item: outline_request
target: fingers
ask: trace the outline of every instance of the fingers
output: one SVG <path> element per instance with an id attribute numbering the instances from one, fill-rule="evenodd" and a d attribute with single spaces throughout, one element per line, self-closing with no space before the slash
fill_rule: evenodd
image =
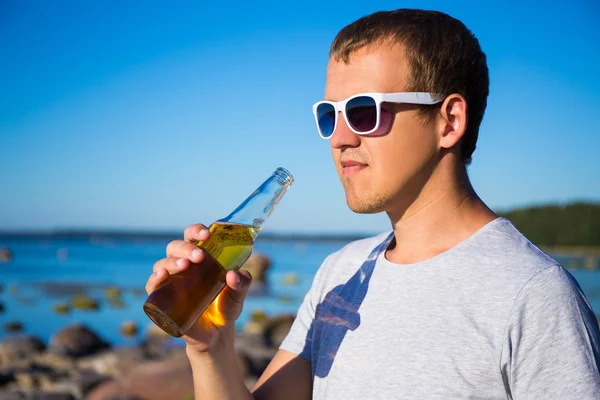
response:
<path id="1" fill-rule="evenodd" d="M 209 230 L 205 225 L 201 224 L 195 224 L 187 227 L 184 231 L 184 241 L 188 242 L 203 241 L 209 238 Z"/>
<path id="2" fill-rule="evenodd" d="M 199 263 L 204 260 L 204 254 L 202 250 L 193 244 L 185 241 L 179 240 L 175 240 L 170 242 L 167 246 L 166 253 L 168 258 L 185 258 L 195 263 Z"/>
<path id="3" fill-rule="evenodd" d="M 184 232 L 184 240 L 175 240 L 168 243 L 166 251 L 167 257 L 155 263 L 153 269 L 153 273 L 149 278 L 146 285 L 146 292 L 149 294 L 161 286 L 170 281 L 170 275 L 180 272 L 188 268 L 192 263 L 199 264 L 204 260 L 205 256 L 204 251 L 192 243 L 194 242 L 207 240 L 209 236 L 209 232 L 206 226 L 202 224 L 195 224 L 186 228 Z"/>
<path id="4" fill-rule="evenodd" d="M 226 276 L 226 281 L 227 285 L 224 290 L 232 300 L 238 303 L 243 303 L 246 296 L 250 287 L 252 280 L 252 276 L 248 271 L 244 270 L 240 270 L 238 271 L 229 271 Z"/>
<path id="5" fill-rule="evenodd" d="M 154 291 L 161 286 L 168 283 L 170 280 L 170 275 L 168 271 L 164 268 L 160 268 L 150 276 L 146 284 L 145 289 L 148 295 Z"/>
<path id="6" fill-rule="evenodd" d="M 183 258 L 170 257 L 159 260 L 155 263 L 153 267 L 153 272 L 155 273 L 161 269 L 165 269 L 170 274 L 174 274 L 182 271 L 188 268 L 192 263 L 189 259 Z"/>

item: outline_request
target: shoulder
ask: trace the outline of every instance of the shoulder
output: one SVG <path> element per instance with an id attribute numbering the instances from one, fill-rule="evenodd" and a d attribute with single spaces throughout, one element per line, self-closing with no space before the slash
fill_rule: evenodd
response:
<path id="1" fill-rule="evenodd" d="M 544 311 L 552 313 L 556 313 L 558 308 L 570 308 L 573 310 L 592 310 L 577 280 L 564 268 L 557 264 L 540 271 L 525 282 L 518 294 L 513 311 L 523 308 L 531 309 L 535 312 L 539 312 Z"/>
<path id="2" fill-rule="evenodd" d="M 468 252 L 470 260 L 481 268 L 483 272 L 491 278 L 505 282 L 514 289 L 519 290 L 529 281 L 542 272 L 551 269 L 556 274 L 560 271 L 566 271 L 560 267 L 557 261 L 545 253 L 520 232 L 510 221 L 504 218 L 498 218 L 481 231 L 475 239 L 469 244 L 470 248 Z"/>
<path id="3" fill-rule="evenodd" d="M 536 246 L 521 233 L 507 219 L 500 219 L 493 230 L 488 233 L 487 247 L 494 256 L 488 260 L 491 267 L 486 267 L 491 279 L 499 278 L 510 292 L 508 297 L 513 299 L 512 313 L 525 309 L 544 315 L 548 312 L 555 312 L 557 308 L 568 309 L 578 313 L 582 310 L 588 312 L 591 308 L 579 284 L 572 274 L 551 257 Z"/>

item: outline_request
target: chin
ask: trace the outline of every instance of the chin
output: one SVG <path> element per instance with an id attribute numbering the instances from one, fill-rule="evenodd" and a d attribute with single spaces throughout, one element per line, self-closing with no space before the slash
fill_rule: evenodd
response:
<path id="1" fill-rule="evenodd" d="M 375 214 L 384 211 L 384 203 L 383 199 L 375 197 L 369 199 L 367 195 L 366 198 L 362 198 L 354 196 L 346 196 L 347 204 L 351 211 L 361 214 Z"/>

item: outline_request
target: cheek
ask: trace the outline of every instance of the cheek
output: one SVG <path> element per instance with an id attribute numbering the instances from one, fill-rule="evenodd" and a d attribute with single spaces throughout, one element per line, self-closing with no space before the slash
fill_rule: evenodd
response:
<path id="1" fill-rule="evenodd" d="M 372 148 L 373 158 L 376 162 L 377 176 L 388 185 L 396 181 L 403 181 L 418 173 L 423 167 L 429 163 L 436 152 L 436 143 L 434 133 L 421 129 L 400 129 L 394 128 L 388 135 L 378 138 L 382 139 L 376 148 Z"/>

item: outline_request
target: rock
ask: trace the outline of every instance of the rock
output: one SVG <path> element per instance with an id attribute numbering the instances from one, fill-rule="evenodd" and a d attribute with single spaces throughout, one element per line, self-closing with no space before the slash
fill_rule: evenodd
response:
<path id="1" fill-rule="evenodd" d="M 261 336 L 264 332 L 265 326 L 264 322 L 250 321 L 244 325 L 243 329 L 243 333 L 250 336 L 254 336 L 256 335 Z"/>
<path id="2" fill-rule="evenodd" d="M 68 393 L 43 393 L 39 395 L 43 396 L 41 398 L 41 399 L 46 400 L 77 400 L 77 398 L 72 395 Z"/>
<path id="3" fill-rule="evenodd" d="M 284 295 L 278 297 L 277 300 L 279 304 L 293 304 L 295 300 L 294 297 Z"/>
<path id="4" fill-rule="evenodd" d="M 249 336 L 254 336 L 258 335 L 261 336 L 264 332 L 266 323 L 268 318 L 264 312 L 260 310 L 257 310 L 252 312 L 250 319 L 243 328 L 243 333 Z"/>
<path id="5" fill-rule="evenodd" d="M 23 372 L 15 374 L 15 379 L 17 384 L 20 388 L 28 390 L 35 389 L 39 388 L 39 383 L 38 381 L 40 378 L 39 374 L 34 374 L 30 372 Z"/>
<path id="6" fill-rule="evenodd" d="M 15 379 L 19 389 L 26 390 L 47 390 L 53 386 L 56 381 L 68 377 L 67 373 L 55 371 L 51 369 L 38 367 L 35 367 L 31 370 L 27 371 L 15 372 Z"/>
<path id="7" fill-rule="evenodd" d="M 93 373 L 83 373 L 75 377 L 67 378 L 53 383 L 49 386 L 43 388 L 46 393 L 66 393 L 71 395 L 76 399 L 84 399 L 89 392 L 99 385 L 109 380 L 111 378 Z"/>
<path id="8" fill-rule="evenodd" d="M 55 313 L 60 315 L 69 313 L 69 312 L 71 308 L 69 304 L 61 303 L 59 304 L 55 304 L 53 308 Z"/>
<path id="9" fill-rule="evenodd" d="M 13 371 L 7 368 L 3 368 L 1 369 L 0 370 L 0 387 L 5 385 L 13 381 L 14 380 L 14 376 Z M 1 395 L 0 398 L 2 398 Z"/>
<path id="10" fill-rule="evenodd" d="M 8 248 L 4 247 L 0 248 L 0 262 L 5 263 L 7 263 L 11 261 L 12 259 L 12 254 Z"/>
<path id="11" fill-rule="evenodd" d="M 298 284 L 300 279 L 299 278 L 297 274 L 293 273 L 288 273 L 290 274 L 285 275 L 282 280 L 282 283 L 286 285 L 294 285 Z"/>
<path id="12" fill-rule="evenodd" d="M 109 348 L 111 346 L 88 328 L 82 325 L 72 325 L 60 331 L 50 339 L 49 351 L 58 354 L 74 357 L 80 357 L 93 354 L 99 351 Z"/>
<path id="13" fill-rule="evenodd" d="M 70 357 L 48 352 L 43 352 L 37 354 L 32 357 L 33 365 L 52 370 L 60 372 L 65 372 L 69 373 L 75 370 L 75 361 Z"/>
<path id="14" fill-rule="evenodd" d="M 64 261 L 68 259 L 68 249 L 66 248 L 60 248 L 62 249 L 58 249 L 56 255 L 57 259 L 61 261 Z"/>
<path id="15" fill-rule="evenodd" d="M 590 269 L 594 270 L 599 268 L 600 266 L 600 258 L 590 255 L 585 258 L 584 263 L 584 268 L 586 269 Z"/>
<path id="16" fill-rule="evenodd" d="M 21 331 L 25 328 L 24 327 L 23 323 L 19 321 L 12 321 L 4 324 L 4 330 L 7 332 L 12 333 L 16 333 Z"/>
<path id="17" fill-rule="evenodd" d="M 97 301 L 82 293 L 78 293 L 72 298 L 71 303 L 74 308 L 84 310 L 96 310 L 100 307 Z"/>
<path id="18" fill-rule="evenodd" d="M 38 365 L 32 359 L 28 358 L 22 358 L 20 359 L 16 359 L 10 363 L 0 367 L 1 370 L 12 373 L 13 375 L 18 372 L 24 372 L 31 371 L 36 368 L 40 367 L 41 368 L 46 368 Z"/>
<path id="19" fill-rule="evenodd" d="M 12 363 L 16 360 L 25 359 L 30 359 L 36 354 L 44 351 L 46 347 L 44 343 L 40 339 L 33 336 L 22 336 L 18 337 L 13 337 L 5 339 L 0 343 L 0 365 L 6 365 Z"/>
<path id="20" fill-rule="evenodd" d="M 289 332 L 293 323 L 295 319 L 295 315 L 282 315 L 269 319 L 266 324 L 264 335 L 265 344 L 270 347 L 278 348 Z"/>
<path id="21" fill-rule="evenodd" d="M 116 287 L 107 287 L 105 290 L 105 295 L 107 299 L 120 299 L 122 295 L 122 290 Z"/>
<path id="22" fill-rule="evenodd" d="M 125 321 L 121 326 L 120 331 L 122 335 L 129 337 L 136 336 L 139 330 L 138 326 L 135 322 L 131 321 Z"/>
<path id="23" fill-rule="evenodd" d="M 5 308 L 4 303 L 0 302 L 0 313 L 4 312 L 5 310 Z"/>
<path id="24" fill-rule="evenodd" d="M 147 358 L 152 359 L 161 359 L 167 356 L 170 350 L 169 344 L 173 342 L 173 338 L 157 326 L 154 324 L 149 324 L 147 329 L 146 338 L 141 344 L 141 345 L 145 352 Z"/>
<path id="25" fill-rule="evenodd" d="M 80 371 L 88 371 L 99 375 L 110 376 L 117 378 L 122 376 L 128 373 L 138 365 L 146 360 L 145 351 L 141 348 L 135 346 L 130 348 L 123 348 L 106 351 L 93 355 L 81 358 L 77 361 L 77 366 Z"/>
<path id="26" fill-rule="evenodd" d="M 284 315 L 268 318 L 261 312 L 254 313 L 249 322 L 244 328 L 244 335 L 240 337 L 236 338 L 236 353 L 241 361 L 237 363 L 243 365 L 248 374 L 255 377 L 260 376 L 278 350 L 279 346 L 288 333 L 295 318 L 293 315 Z"/>
<path id="27" fill-rule="evenodd" d="M 5 400 L 79 400 L 68 393 L 47 393 L 42 391 L 34 390 L 20 390 L 11 390 L 3 392 L 0 392 L 0 399 Z"/>
<path id="28" fill-rule="evenodd" d="M 143 343 L 144 346 L 158 350 L 159 350 L 168 346 L 172 343 L 174 339 L 160 328 L 153 324 L 149 324 L 147 329 L 146 338 Z M 162 355 L 162 350 L 158 352 Z"/>
<path id="29" fill-rule="evenodd" d="M 252 391 L 258 381 L 258 377 L 254 376 L 249 376 L 245 378 L 244 377 L 244 381 L 245 385 L 249 391 Z"/>
<path id="30" fill-rule="evenodd" d="M 247 375 L 255 376 L 257 377 L 261 375 L 274 356 L 278 349 L 274 348 L 269 348 L 262 343 L 258 343 L 252 338 L 244 336 L 236 337 L 235 347 L 238 360 L 240 359 L 244 360 L 244 369 L 249 372 Z"/>
<path id="31" fill-rule="evenodd" d="M 126 306 L 125 302 L 122 299 L 118 298 L 116 299 L 112 299 L 108 300 L 108 302 L 109 306 L 113 309 L 124 309 Z"/>
<path id="32" fill-rule="evenodd" d="M 154 324 L 153 323 L 148 325 L 147 330 L 147 339 L 153 341 L 170 341 L 172 337 L 160 328 Z"/>
<path id="33" fill-rule="evenodd" d="M 270 259 L 265 255 L 258 253 L 253 253 L 241 268 L 248 271 L 249 271 L 252 276 L 252 283 L 248 291 L 248 296 L 265 296 L 269 294 L 269 289 L 268 284 L 267 273 L 270 267 L 271 263 Z"/>
<path id="34" fill-rule="evenodd" d="M 293 315 L 284 315 L 271 318 L 266 318 L 259 313 L 257 313 L 254 319 L 251 319 L 244 328 L 244 335 L 240 337 L 236 338 L 236 350 L 241 358 L 245 360 L 246 368 L 249 374 L 256 377 L 260 376 L 277 351 L 281 343 L 288 333 L 295 318 Z"/>
<path id="35" fill-rule="evenodd" d="M 131 396 L 146 400 L 158 400 L 173 399 L 177 400 L 193 394 L 193 383 L 191 369 L 188 359 L 184 356 L 157 361 L 149 361 L 139 364 L 132 372 L 117 379 L 100 385 L 91 391 L 85 400 L 98 400 L 128 398 L 124 396 Z"/>
<path id="36" fill-rule="evenodd" d="M 146 291 L 144 289 L 140 288 L 135 288 L 131 290 L 132 294 L 136 297 L 142 297 L 146 295 Z"/>
<path id="37" fill-rule="evenodd" d="M 264 311 L 260 310 L 256 310 L 251 313 L 250 318 L 251 321 L 261 322 L 265 322 L 268 318 L 268 317 Z"/>
<path id="38" fill-rule="evenodd" d="M 30 391 L 15 390 L 11 391 L 8 391 L 4 393 L 0 392 L 0 399 L 5 400 L 78 400 L 70 394 L 66 393 L 47 393 L 40 391 Z"/>
<path id="39" fill-rule="evenodd" d="M 40 393 L 41 397 L 37 397 L 44 400 L 76 400 L 78 399 L 71 394 L 67 393 Z"/>
<path id="40" fill-rule="evenodd" d="M 32 283 L 34 287 L 41 292 L 43 296 L 54 297 L 52 298 L 59 297 L 58 298 L 74 296 L 81 293 L 87 293 L 91 290 L 102 289 L 104 285 L 85 282 L 66 282 L 44 281 Z"/>
<path id="41" fill-rule="evenodd" d="M 267 284 L 267 272 L 270 267 L 271 263 L 270 259 L 265 255 L 258 253 L 253 253 L 245 263 L 242 267 L 242 269 L 249 271 L 251 274 L 254 282 Z"/>

